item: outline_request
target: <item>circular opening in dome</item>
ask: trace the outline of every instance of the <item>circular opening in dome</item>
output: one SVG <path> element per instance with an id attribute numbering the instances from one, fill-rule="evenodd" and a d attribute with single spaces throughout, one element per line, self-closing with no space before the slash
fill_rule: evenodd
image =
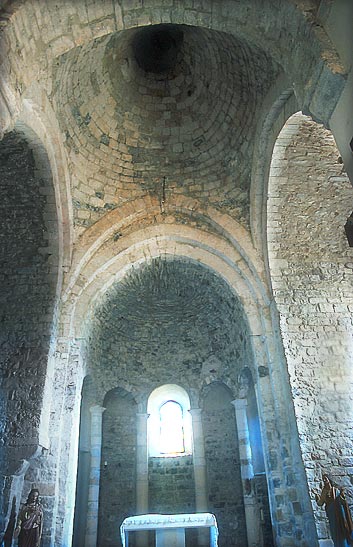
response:
<path id="1" fill-rule="evenodd" d="M 135 58 L 140 68 L 146 72 L 150 72 L 158 74 L 169 71 L 176 65 L 178 54 L 180 51 L 183 41 L 183 32 L 176 25 L 154 25 L 156 26 L 147 27 L 136 33 L 133 42 L 133 49 Z"/>

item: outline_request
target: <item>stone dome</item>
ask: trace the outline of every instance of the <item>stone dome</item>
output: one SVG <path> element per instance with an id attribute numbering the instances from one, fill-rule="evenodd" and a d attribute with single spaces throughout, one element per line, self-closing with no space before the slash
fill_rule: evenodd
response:
<path id="1" fill-rule="evenodd" d="M 138 197 L 150 193 L 167 198 L 169 192 L 183 193 L 200 200 L 207 200 L 227 210 L 244 223 L 248 222 L 248 200 L 254 131 L 258 110 L 264 95 L 278 70 L 264 53 L 224 33 L 185 25 L 162 24 L 123 31 L 93 42 L 62 57 L 56 76 L 57 88 L 55 99 L 74 173 L 73 192 L 76 208 L 87 208 L 95 213 L 93 221 L 108 209 L 113 208 L 132 196 Z"/>

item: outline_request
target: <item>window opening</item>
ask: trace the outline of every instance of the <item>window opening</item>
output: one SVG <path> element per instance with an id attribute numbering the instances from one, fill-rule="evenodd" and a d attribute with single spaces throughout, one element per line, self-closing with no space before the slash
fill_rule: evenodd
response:
<path id="1" fill-rule="evenodd" d="M 190 412 L 190 401 L 187 392 L 181 387 L 175 384 L 166 384 L 157 388 L 150 394 L 147 407 L 148 416 L 148 449 L 150 457 L 173 457 L 190 455 L 192 452 L 192 424 Z"/>
<path id="2" fill-rule="evenodd" d="M 185 453 L 183 418 L 183 410 L 181 406 L 177 401 L 170 400 L 161 405 L 159 410 L 160 422 L 160 452 L 164 454 L 170 454 Z"/>

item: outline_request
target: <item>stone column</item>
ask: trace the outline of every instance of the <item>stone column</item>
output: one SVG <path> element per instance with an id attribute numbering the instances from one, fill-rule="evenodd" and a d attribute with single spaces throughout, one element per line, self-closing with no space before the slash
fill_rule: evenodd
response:
<path id="1" fill-rule="evenodd" d="M 148 413 L 137 413 L 136 416 L 137 429 L 136 452 L 136 511 L 138 515 L 144 514 L 148 513 L 148 458 L 147 433 L 147 427 Z M 148 532 L 142 531 L 136 533 L 136 541 L 137 547 L 147 547 L 148 543 Z"/>
<path id="2" fill-rule="evenodd" d="M 196 512 L 208 512 L 207 493 L 206 465 L 202 419 L 201 410 L 200 408 L 194 408 L 189 410 L 192 417 L 193 449 L 193 464 L 194 470 L 195 490 Z M 198 532 L 198 543 L 200 547 L 209 545 L 209 532 L 201 528 Z"/>
<path id="3" fill-rule="evenodd" d="M 239 450 L 241 469 L 241 473 L 247 533 L 248 547 L 261 547 L 263 544 L 261 526 L 261 517 L 257 501 L 252 487 L 251 480 L 254 476 L 252 461 L 252 456 L 249 433 L 247 416 L 246 412 L 247 402 L 246 398 L 242 398 L 231 401 L 235 409 L 239 446 Z"/>
<path id="4" fill-rule="evenodd" d="M 193 447 L 193 459 L 195 486 L 196 512 L 207 512 L 207 505 L 206 470 L 206 465 L 204 443 L 204 439 L 201 412 L 201 408 L 194 408 L 189 411 L 192 417 Z"/>
<path id="5" fill-rule="evenodd" d="M 105 408 L 98 405 L 90 407 L 91 418 L 90 453 L 90 469 L 88 493 L 87 522 L 86 522 L 85 547 L 96 547 L 97 543 L 98 518 L 99 498 L 100 475 L 101 459 L 102 433 L 102 418 Z"/>

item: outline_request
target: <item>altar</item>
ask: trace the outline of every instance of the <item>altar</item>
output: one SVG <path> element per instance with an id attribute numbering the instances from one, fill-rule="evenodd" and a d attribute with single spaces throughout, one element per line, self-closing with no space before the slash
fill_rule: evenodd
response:
<path id="1" fill-rule="evenodd" d="M 129 517 L 124 520 L 120 528 L 121 539 L 123 547 L 128 547 L 129 543 L 129 533 L 150 530 L 155 530 L 155 547 L 185 547 L 185 528 L 209 528 L 210 547 L 218 547 L 218 531 L 216 519 L 214 515 L 210 513 L 193 513 L 191 514 L 148 514 Z"/>

